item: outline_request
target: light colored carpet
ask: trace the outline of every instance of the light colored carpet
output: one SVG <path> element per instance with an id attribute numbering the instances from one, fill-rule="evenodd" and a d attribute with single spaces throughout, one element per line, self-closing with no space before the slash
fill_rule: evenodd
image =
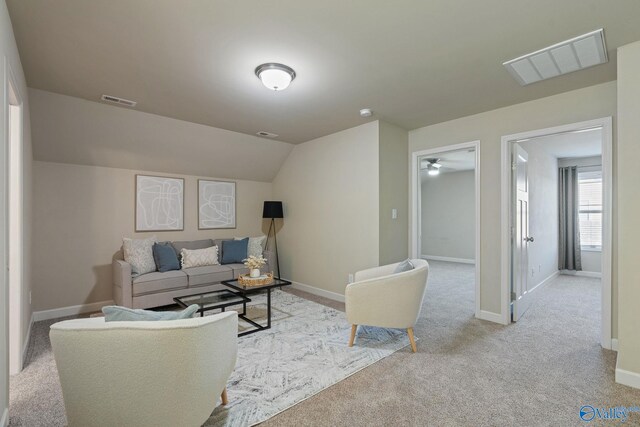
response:
<path id="1" fill-rule="evenodd" d="M 418 353 L 413 354 L 404 349 L 265 422 L 260 426 L 373 426 L 409 425 L 420 426 L 578 426 L 587 424 L 579 419 L 579 408 L 586 404 L 601 406 L 623 406 L 640 405 L 640 391 L 614 383 L 616 352 L 602 349 L 599 344 L 600 316 L 599 279 L 562 276 L 552 282 L 538 294 L 530 309 L 518 323 L 504 326 L 474 318 L 473 265 L 430 261 L 431 271 L 421 318 L 416 328 Z M 624 425 L 640 425 L 640 414 L 632 414 Z"/>
<path id="2" fill-rule="evenodd" d="M 271 294 L 274 310 L 290 315 L 272 324 L 273 328 L 239 338 L 237 365 L 228 382 L 229 403 L 226 407 L 219 406 L 204 426 L 217 426 L 240 427 L 259 423 L 330 386 L 408 345 L 408 338 L 402 331 L 377 328 L 363 328 L 360 347 L 349 348 L 346 344 L 351 330 L 342 312 L 281 291 L 276 291 Z M 258 309 L 266 310 L 266 295 L 251 296 Z"/>
<path id="3" fill-rule="evenodd" d="M 274 290 L 272 294 L 272 329 L 238 338 L 238 360 L 227 386 L 229 405 L 217 407 L 205 425 L 215 427 L 243 427 L 257 424 L 409 345 L 408 336 L 402 331 L 363 326 L 359 339 L 362 345 L 354 348 L 347 347 L 351 326 L 340 311 L 280 290 Z M 24 372 L 12 378 L 11 397 L 11 425 L 36 426 L 62 426 L 66 423 L 60 387 L 47 333 L 51 322 L 38 322 L 29 355 L 29 363 Z M 267 316 L 266 294 L 253 295 L 247 310 L 249 317 L 264 324 Z M 240 330 L 246 330 L 247 323 L 240 320 Z M 44 378 L 45 384 L 38 384 Z"/>
<path id="4" fill-rule="evenodd" d="M 432 261 L 429 282 L 421 318 L 414 331 L 419 338 L 418 353 L 411 353 L 409 348 L 404 348 L 266 421 L 261 426 L 412 425 L 454 426 L 549 425 L 576 426 L 585 424 L 579 418 L 579 408 L 586 403 L 601 406 L 628 406 L 640 404 L 640 391 L 614 383 L 615 352 L 602 349 L 599 344 L 599 279 L 560 276 L 541 291 L 521 321 L 506 327 L 474 318 L 473 267 L 469 265 Z M 38 322 L 34 327 L 27 368 L 11 384 L 11 403 L 12 425 L 34 426 L 51 425 L 64 414 L 46 333 L 51 322 Z M 294 293 L 342 310 L 344 305 L 293 290 Z M 640 425 L 640 414 L 632 414 L 624 425 Z"/>

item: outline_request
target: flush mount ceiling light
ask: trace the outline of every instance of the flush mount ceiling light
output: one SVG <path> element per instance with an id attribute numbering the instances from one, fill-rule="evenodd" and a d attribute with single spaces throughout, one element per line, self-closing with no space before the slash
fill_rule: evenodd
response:
<path id="1" fill-rule="evenodd" d="M 295 71 L 291 68 L 283 64 L 275 63 L 266 63 L 258 66 L 255 70 L 255 74 L 262 82 L 264 86 L 271 90 L 278 91 L 286 89 L 293 80 L 295 79 L 296 75 Z"/>
<path id="2" fill-rule="evenodd" d="M 526 85 L 550 78 L 587 68 L 608 62 L 603 29 L 600 29 L 559 43 L 503 63 L 511 75 L 522 85 Z"/>

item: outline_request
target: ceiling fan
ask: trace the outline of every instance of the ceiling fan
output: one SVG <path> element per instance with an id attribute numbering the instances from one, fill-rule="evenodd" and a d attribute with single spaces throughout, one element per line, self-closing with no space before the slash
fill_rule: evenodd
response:
<path id="1" fill-rule="evenodd" d="M 439 169 L 443 166 L 438 162 L 440 162 L 440 158 L 426 158 L 428 159 L 424 159 L 423 164 L 426 163 L 426 167 L 421 167 L 421 171 L 426 169 L 428 173 L 428 175 L 432 176 L 436 176 L 440 173 Z"/>

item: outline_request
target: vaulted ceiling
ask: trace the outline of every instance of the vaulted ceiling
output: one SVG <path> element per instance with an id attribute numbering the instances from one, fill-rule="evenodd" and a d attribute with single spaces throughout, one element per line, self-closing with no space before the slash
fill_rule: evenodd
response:
<path id="1" fill-rule="evenodd" d="M 292 0 L 230 1 L 190 0 L 120 0 L 98 1 L 74 0 L 7 0 L 29 87 L 96 101 L 103 93 L 136 100 L 137 110 L 254 135 L 258 130 L 280 134 L 279 141 L 298 143 L 364 123 L 357 110 L 368 106 L 376 112 L 370 120 L 380 119 L 411 129 L 615 79 L 616 48 L 640 38 L 640 1 L 636 0 L 465 0 L 394 1 L 380 0 L 330 0 L 315 2 Z M 502 67 L 501 62 L 600 27 L 604 27 L 610 63 L 524 87 L 519 86 Z M 253 73 L 258 64 L 275 61 L 294 67 L 298 76 L 287 90 L 277 93 L 265 89 Z"/>

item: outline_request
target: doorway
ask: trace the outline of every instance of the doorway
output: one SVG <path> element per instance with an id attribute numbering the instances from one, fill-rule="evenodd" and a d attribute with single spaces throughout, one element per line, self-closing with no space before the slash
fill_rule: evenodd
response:
<path id="1" fill-rule="evenodd" d="M 600 341 L 604 348 L 612 348 L 611 331 L 611 212 L 612 190 L 612 125 L 609 117 L 550 128 L 504 136 L 502 142 L 502 305 L 503 324 L 518 321 L 526 312 L 532 301 L 544 286 L 569 275 L 590 277 L 595 290 L 599 291 L 601 319 Z M 599 310 L 594 299 L 595 312 Z"/>
<path id="2" fill-rule="evenodd" d="M 432 268 L 453 269 L 460 271 L 468 271 L 468 278 L 474 298 L 474 316 L 481 318 L 479 283 L 480 277 L 480 252 L 479 248 L 480 218 L 480 181 L 480 144 L 477 140 L 472 142 L 446 146 L 412 153 L 412 170 L 413 192 L 412 196 L 411 251 L 412 257 L 426 259 L 432 264 Z"/>
<path id="3" fill-rule="evenodd" d="M 23 290 L 23 173 L 22 169 L 23 159 L 23 120 L 22 99 L 18 91 L 11 71 L 7 68 L 7 90 L 8 100 L 6 121 L 8 125 L 6 138 L 7 166 L 6 170 L 7 194 L 6 214 L 8 219 L 7 242 L 8 287 L 9 337 L 9 371 L 12 375 L 21 372 L 23 365 L 23 303 L 24 299 Z"/>

